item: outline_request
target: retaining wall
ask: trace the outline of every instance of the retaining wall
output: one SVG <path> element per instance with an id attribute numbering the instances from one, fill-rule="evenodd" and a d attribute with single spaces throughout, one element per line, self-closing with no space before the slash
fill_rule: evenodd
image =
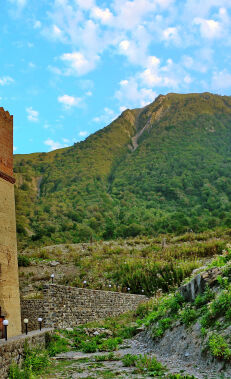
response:
<path id="1" fill-rule="evenodd" d="M 27 340 L 28 345 L 34 347 L 38 346 L 42 348 L 45 347 L 46 338 L 47 334 L 51 333 L 53 329 L 44 329 L 41 331 L 35 331 L 31 332 L 27 335 L 21 335 L 11 338 L 7 341 L 0 339 L 0 378 L 3 379 L 8 378 L 8 374 L 10 365 L 14 362 L 20 364 L 24 353 L 24 347 Z"/>
<path id="2" fill-rule="evenodd" d="M 146 296 L 108 291 L 94 290 L 57 285 L 54 284 L 44 285 L 44 296 L 43 300 L 21 300 L 21 307 L 22 319 L 27 318 L 29 319 L 29 331 L 38 328 L 37 318 L 42 316 L 45 327 L 60 328 L 74 327 L 80 324 L 105 318 L 105 317 L 117 315 L 131 310 L 135 310 L 140 303 L 147 301 Z"/>

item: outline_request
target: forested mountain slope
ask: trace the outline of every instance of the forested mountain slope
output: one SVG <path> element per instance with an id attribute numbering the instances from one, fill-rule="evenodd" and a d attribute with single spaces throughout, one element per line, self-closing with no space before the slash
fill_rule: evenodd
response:
<path id="1" fill-rule="evenodd" d="M 44 244 L 85 241 L 91 239 L 124 237 L 145 234 L 155 235 L 159 233 L 170 232 L 179 233 L 188 230 L 200 231 L 220 226 L 231 226 L 231 97 L 204 93 L 183 95 L 173 94 L 159 97 L 151 104 L 141 109 L 127 110 L 116 120 L 107 127 L 71 147 L 54 151 L 50 153 L 39 153 L 27 155 L 15 155 L 17 227 L 20 246 L 34 244 Z"/>

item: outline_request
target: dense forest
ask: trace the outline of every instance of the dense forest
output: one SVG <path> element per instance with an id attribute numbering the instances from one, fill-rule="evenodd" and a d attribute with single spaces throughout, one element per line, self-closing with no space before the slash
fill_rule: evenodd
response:
<path id="1" fill-rule="evenodd" d="M 161 233 L 172 233 L 177 234 L 192 230 L 197 232 L 218 227 L 231 227 L 231 97 L 204 93 L 183 95 L 175 94 L 161 95 L 152 103 L 144 108 L 124 111 L 119 118 L 106 127 L 73 146 L 48 153 L 38 153 L 26 155 L 15 155 L 16 199 L 17 227 L 19 246 L 55 244 L 134 236 L 141 234 L 156 236 Z"/>

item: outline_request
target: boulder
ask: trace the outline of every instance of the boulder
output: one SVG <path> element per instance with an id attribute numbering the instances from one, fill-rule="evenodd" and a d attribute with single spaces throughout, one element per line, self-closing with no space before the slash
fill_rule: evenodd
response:
<path id="1" fill-rule="evenodd" d="M 216 280 L 217 276 L 221 274 L 221 269 L 217 267 L 215 267 L 203 272 L 202 272 L 195 276 L 189 283 L 182 285 L 179 289 L 180 294 L 184 297 L 185 300 L 190 301 L 194 301 L 198 294 L 199 294 L 203 293 L 206 287 L 207 286 L 211 287 L 212 286 L 216 283 Z"/>

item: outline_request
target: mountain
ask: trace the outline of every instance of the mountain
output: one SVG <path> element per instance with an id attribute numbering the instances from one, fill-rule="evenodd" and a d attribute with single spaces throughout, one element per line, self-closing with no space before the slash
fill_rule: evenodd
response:
<path id="1" fill-rule="evenodd" d="M 201 231 L 217 227 L 231 227 L 231 97 L 214 95 L 209 93 L 195 94 L 170 94 L 164 96 L 160 95 L 154 102 L 143 108 L 124 111 L 119 118 L 106 127 L 73 146 L 48 153 L 39 153 L 24 155 L 15 155 L 16 199 L 17 226 L 19 246 L 65 243 L 132 236 L 140 234 L 155 235 L 166 232 L 178 234 L 188 230 Z"/>

